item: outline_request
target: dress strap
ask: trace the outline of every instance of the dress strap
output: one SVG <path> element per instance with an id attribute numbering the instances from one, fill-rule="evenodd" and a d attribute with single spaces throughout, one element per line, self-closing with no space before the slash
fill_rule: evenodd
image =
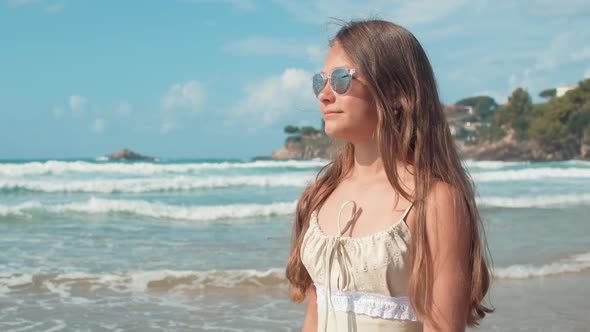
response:
<path id="1" fill-rule="evenodd" d="M 349 200 L 342 204 L 342 205 L 339 211 L 338 218 L 338 236 L 342 236 L 350 227 L 354 220 L 356 219 L 357 215 L 357 205 L 355 201 L 351 200 Z M 345 229 L 341 229 L 341 216 L 344 209 L 349 203 L 353 204 L 350 218 L 347 222 L 344 228 Z"/>
<path id="2" fill-rule="evenodd" d="M 409 213 L 411 209 L 413 206 L 414 202 L 410 202 L 410 205 L 407 207 L 402 216 L 400 219 L 400 220 L 404 220 L 405 222 L 405 219 Z"/>
<path id="3" fill-rule="evenodd" d="M 324 331 L 327 331 L 329 307 L 334 308 L 331 297 L 332 288 L 331 285 L 331 275 L 333 262 L 336 261 L 340 270 L 339 272 L 339 278 L 348 278 L 351 274 L 347 265 L 343 260 L 340 246 L 342 245 L 340 241 L 341 236 L 346 232 L 357 216 L 357 205 L 355 201 L 349 200 L 342 204 L 338 216 L 338 234 L 328 242 L 324 265 L 324 268 L 326 276 L 325 285 L 326 289 L 325 296 L 325 314 L 326 318 L 324 327 Z M 353 203 L 351 216 L 343 229 L 341 229 L 341 216 L 344 209 L 349 203 Z M 340 290 L 340 285 L 338 284 L 335 286 Z"/>

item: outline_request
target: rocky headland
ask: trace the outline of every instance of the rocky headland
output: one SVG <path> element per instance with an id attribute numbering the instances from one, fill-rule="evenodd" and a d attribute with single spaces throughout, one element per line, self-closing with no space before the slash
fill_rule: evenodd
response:
<path id="1" fill-rule="evenodd" d="M 590 79 L 586 79 L 560 93 L 558 88 L 541 91 L 540 97 L 547 98 L 547 102 L 534 104 L 526 89 L 517 88 L 504 104 L 500 105 L 490 96 L 480 96 L 465 98 L 453 104 L 444 106 L 445 115 L 460 154 L 464 159 L 514 161 L 556 161 L 576 159 L 581 160 L 590 160 Z M 324 132 L 323 128 L 317 129 L 310 127 L 297 127 L 289 125 L 284 130 L 288 136 L 282 148 L 272 153 L 268 159 L 306 159 L 321 158 L 330 159 L 336 150 L 336 144 Z"/>

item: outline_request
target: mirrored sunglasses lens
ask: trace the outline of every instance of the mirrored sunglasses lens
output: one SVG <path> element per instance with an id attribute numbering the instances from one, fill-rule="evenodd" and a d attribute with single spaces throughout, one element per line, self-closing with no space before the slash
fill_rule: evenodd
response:
<path id="1" fill-rule="evenodd" d="M 343 94 L 347 92 L 351 85 L 352 77 L 346 69 L 336 69 L 332 74 L 331 79 L 331 83 L 333 88 L 335 92 L 339 94 Z"/>
<path id="2" fill-rule="evenodd" d="M 321 92 L 325 85 L 325 81 L 321 74 L 315 74 L 312 79 L 313 83 L 313 89 L 314 93 L 316 96 Z"/>

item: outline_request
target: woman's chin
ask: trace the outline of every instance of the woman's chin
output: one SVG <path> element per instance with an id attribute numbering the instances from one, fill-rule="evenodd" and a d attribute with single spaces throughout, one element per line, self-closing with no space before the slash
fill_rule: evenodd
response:
<path id="1" fill-rule="evenodd" d="M 325 132 L 330 138 L 338 140 L 346 140 L 347 134 L 346 136 L 346 131 L 343 130 L 339 128 L 331 128 L 326 126 L 325 128 Z"/>
<path id="2" fill-rule="evenodd" d="M 325 134 L 332 138 L 338 138 L 336 137 L 338 134 L 338 130 L 336 130 L 336 128 L 331 127 L 326 124 L 324 128 L 324 130 Z"/>

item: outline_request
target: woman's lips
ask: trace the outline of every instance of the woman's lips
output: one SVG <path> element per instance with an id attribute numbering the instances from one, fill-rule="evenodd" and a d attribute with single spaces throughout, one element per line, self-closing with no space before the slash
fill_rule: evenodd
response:
<path id="1" fill-rule="evenodd" d="M 341 111 L 328 111 L 324 112 L 324 118 L 331 117 L 335 116 L 344 112 Z"/>

